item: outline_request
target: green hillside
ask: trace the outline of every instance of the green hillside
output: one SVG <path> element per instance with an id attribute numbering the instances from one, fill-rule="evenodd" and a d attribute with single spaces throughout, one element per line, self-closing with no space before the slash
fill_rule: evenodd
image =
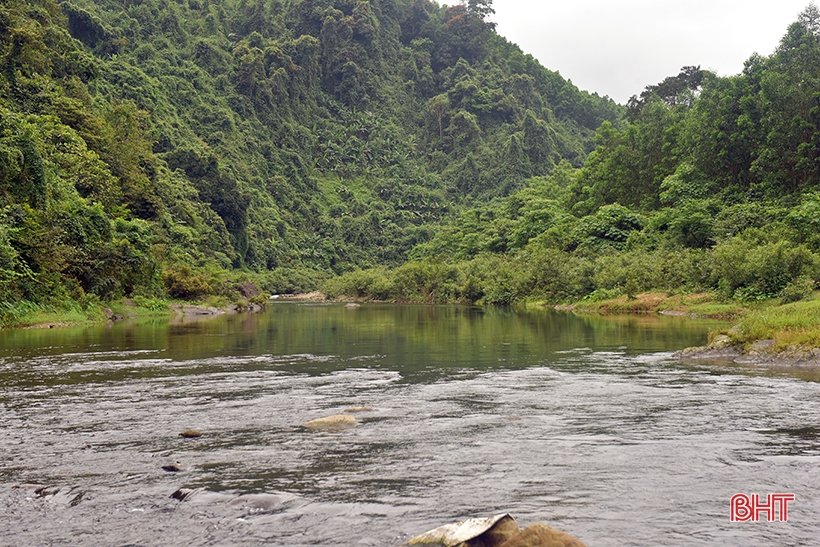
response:
<path id="1" fill-rule="evenodd" d="M 471 0 L 447 7 L 424 0 L 288 0 L 211 2 L 207 0 L 32 0 L 3 0 L 0 19 L 0 323 L 10 323 L 27 309 L 82 309 L 116 299 L 235 297 L 237 282 L 251 279 L 268 292 L 294 292 L 320 287 L 328 293 L 379 299 L 508 303 L 531 299 L 559 302 L 608 298 L 651 290 L 670 292 L 712 291 L 728 301 L 797 300 L 811 294 L 820 275 L 820 13 L 813 4 L 800 14 L 771 56 L 751 56 L 741 74 L 722 78 L 692 65 L 646 89 L 623 106 L 578 89 L 494 32 L 491 0 Z"/>
<path id="2" fill-rule="evenodd" d="M 225 280 L 250 275 L 272 293 L 313 288 L 320 279 L 362 267 L 400 265 L 414 246 L 430 241 L 441 221 L 526 188 L 530 177 L 547 175 L 562 161 L 579 169 L 594 146 L 595 130 L 605 121 L 619 128 L 625 109 L 608 99 L 582 92 L 493 31 L 491 0 L 474 0 L 447 8 L 425 0 L 272 0 L 264 1 L 155 0 L 97 1 L 5 0 L 0 5 L 0 300 L 8 313 L 22 304 L 50 305 L 145 295 L 190 298 L 229 291 Z"/>
<path id="3" fill-rule="evenodd" d="M 670 293 L 711 291 L 724 300 L 745 303 L 777 298 L 787 302 L 809 297 L 820 277 L 820 11 L 812 4 L 791 24 L 776 51 L 769 56 L 752 55 L 739 75 L 722 78 L 691 65 L 630 99 L 622 125 L 605 121 L 595 134 L 596 147 L 580 169 L 564 162 L 545 176 L 530 178 L 526 188 L 462 212 L 454 221 L 447 221 L 431 240 L 418 245 L 410 254 L 416 259 L 395 270 L 379 269 L 351 273 L 326 283 L 327 292 L 368 298 L 509 303 L 524 300 L 540 300 L 555 303 L 607 299 L 653 290 Z"/>

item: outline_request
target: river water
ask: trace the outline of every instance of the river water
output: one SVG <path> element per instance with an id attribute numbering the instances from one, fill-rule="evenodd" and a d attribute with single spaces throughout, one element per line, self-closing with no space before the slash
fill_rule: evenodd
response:
<path id="1" fill-rule="evenodd" d="M 768 370 L 717 364 L 683 364 L 672 357 L 673 350 L 704 343 L 712 322 L 657 317 L 587 318 L 553 312 L 527 313 L 491 308 L 366 305 L 360 307 L 283 303 L 262 314 L 228 316 L 196 322 L 153 320 L 102 327 L 0 331 L 0 545 L 167 546 L 183 545 L 390 546 L 444 523 L 509 511 L 523 525 L 541 520 L 564 530 L 592 546 L 819 545 L 820 531 L 820 377 L 812 371 Z M 737 493 L 794 493 L 786 522 L 730 523 L 730 498 Z M 366 405 L 355 428 L 334 432 L 308 431 L 301 423 Z M 192 427 L 203 432 L 200 438 L 184 439 L 178 434 Z M 177 461 L 180 472 L 162 470 Z M 183 501 L 170 497 L 181 488 Z"/>

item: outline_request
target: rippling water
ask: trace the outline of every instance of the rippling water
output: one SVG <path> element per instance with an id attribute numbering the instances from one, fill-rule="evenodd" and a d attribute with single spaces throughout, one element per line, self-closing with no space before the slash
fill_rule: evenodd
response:
<path id="1" fill-rule="evenodd" d="M 633 545 L 814 545 L 820 535 L 820 392 L 814 372 L 769 371 L 733 366 L 680 364 L 670 351 L 704 342 L 709 323 L 654 318 L 588 319 L 553 313 L 529 314 L 455 307 L 365 306 L 358 308 L 282 304 L 263 315 L 227 317 L 191 324 L 158 321 L 105 328 L 0 332 L 0 545 L 396 545 L 429 528 L 468 517 L 510 512 L 523 524 L 543 520 L 582 539 L 589 547 Z M 795 493 L 787 522 L 730 523 L 729 498 L 736 493 Z M 339 432 L 310 432 L 299 424 L 362 404 L 373 409 L 357 415 L 359 426 Z M 204 432 L 201 438 L 183 439 L 177 434 L 192 427 Z M 163 472 L 162 466 L 179 460 L 182 472 Z M 182 502 L 170 496 L 178 488 L 192 491 Z"/>

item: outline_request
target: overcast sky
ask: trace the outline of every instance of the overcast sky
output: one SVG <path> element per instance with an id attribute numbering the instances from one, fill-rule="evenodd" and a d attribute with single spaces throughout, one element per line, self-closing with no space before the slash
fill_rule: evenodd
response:
<path id="1" fill-rule="evenodd" d="M 682 65 L 698 65 L 724 76 L 738 74 L 753 52 L 770 55 L 799 13 L 809 5 L 809 0 L 494 0 L 495 15 L 491 17 L 501 35 L 538 59 L 545 67 L 559 72 L 581 89 L 609 96 L 621 104 L 648 85 L 658 83 L 668 76 L 677 74 Z"/>

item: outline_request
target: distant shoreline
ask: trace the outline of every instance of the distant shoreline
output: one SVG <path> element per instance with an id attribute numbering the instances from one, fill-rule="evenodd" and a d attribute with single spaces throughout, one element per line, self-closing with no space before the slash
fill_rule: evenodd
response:
<path id="1" fill-rule="evenodd" d="M 650 292 L 636 295 L 597 301 L 583 300 L 570 304 L 553 304 L 537 301 L 527 301 L 518 305 L 530 310 L 551 309 L 578 314 L 619 316 L 638 315 L 658 315 L 697 319 L 713 319 L 731 321 L 733 326 L 712 331 L 706 346 L 685 349 L 674 354 L 683 361 L 719 362 L 768 366 L 803 367 L 820 367 L 820 293 L 816 293 L 808 300 L 786 303 L 775 299 L 761 302 L 745 303 L 720 299 L 715 293 L 701 293 L 673 295 L 657 292 Z M 274 295 L 261 294 L 251 300 L 191 302 L 156 299 L 135 301 L 130 299 L 92 306 L 85 310 L 49 310 L 34 312 L 12 324 L 3 325 L 3 329 L 57 328 L 119 322 L 140 317 L 179 317 L 183 322 L 226 314 L 262 312 L 272 302 L 336 302 L 358 307 L 358 303 L 375 302 L 360 298 L 339 296 L 332 299 L 320 291 L 307 293 Z M 400 303 L 395 300 L 377 303 Z"/>

